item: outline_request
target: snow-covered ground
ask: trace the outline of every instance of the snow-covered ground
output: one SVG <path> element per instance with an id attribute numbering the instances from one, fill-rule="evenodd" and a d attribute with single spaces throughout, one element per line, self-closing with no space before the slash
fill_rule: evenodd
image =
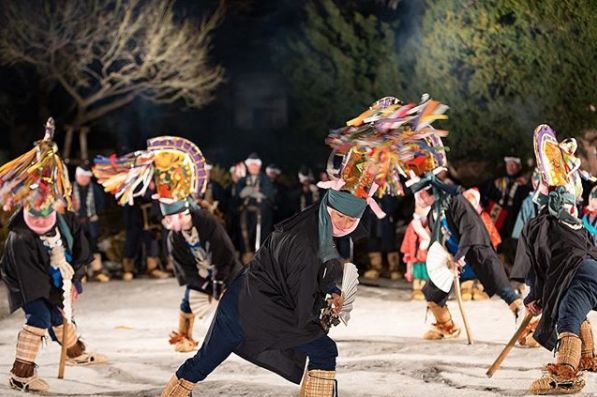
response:
<path id="1" fill-rule="evenodd" d="M 445 342 L 429 342 L 419 339 L 425 328 L 425 303 L 407 301 L 408 291 L 362 287 L 349 327 L 339 326 L 331 332 L 339 347 L 338 372 L 340 397 L 393 396 L 523 396 L 530 382 L 540 375 L 540 367 L 554 358 L 551 353 L 543 349 L 514 349 L 494 377 L 489 380 L 484 373 L 515 330 L 513 318 L 504 303 L 498 300 L 465 303 L 475 342 L 469 347 L 463 334 L 459 339 Z M 175 353 L 167 341 L 168 334 L 178 323 L 178 307 L 183 291 L 173 279 L 163 280 L 136 280 L 129 284 L 118 281 L 103 285 L 89 283 L 76 309 L 79 329 L 91 350 L 101 351 L 110 357 L 109 364 L 93 367 L 67 367 L 65 380 L 56 379 L 60 347 L 54 342 L 43 348 L 38 357 L 39 372 L 51 385 L 51 396 L 158 396 L 161 388 L 180 364 L 193 354 Z M 204 382 L 196 387 L 194 395 L 203 397 L 224 396 L 297 396 L 298 387 L 271 373 L 232 356 Z M 0 372 L 3 378 L 0 387 L 0 397 L 16 397 L 24 395 L 8 389 L 6 377 L 13 360 L 17 333 L 23 321 L 22 313 L 18 312 L 0 321 Z M 583 396 L 597 396 L 597 374 L 587 374 Z M 208 324 L 202 323 L 195 327 L 195 337 L 204 336 Z M 450 306 L 457 322 L 461 324 L 455 301 Z M 591 317 L 597 325 L 597 317 L 593 311 Z"/>

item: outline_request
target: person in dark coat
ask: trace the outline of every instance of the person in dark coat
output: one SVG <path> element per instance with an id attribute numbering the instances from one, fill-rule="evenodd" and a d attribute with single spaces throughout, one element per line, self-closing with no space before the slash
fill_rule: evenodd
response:
<path id="1" fill-rule="evenodd" d="M 102 258 L 97 245 L 97 241 L 100 235 L 99 218 L 99 214 L 103 211 L 104 205 L 103 193 L 100 187 L 92 180 L 93 174 L 88 166 L 80 166 L 76 168 L 75 176 L 75 180 L 73 184 L 73 207 L 76 212 L 79 221 L 89 243 L 91 251 L 93 254 L 93 260 L 90 266 L 91 274 L 90 280 L 101 282 L 108 282 L 110 278 L 103 269 Z"/>
<path id="2" fill-rule="evenodd" d="M 555 350 L 556 363 L 547 365 L 547 372 L 542 378 L 533 382 L 529 391 L 539 394 L 555 394 L 559 390 L 581 390 L 584 384 L 579 371 L 597 371 L 597 359 L 593 350 L 594 345 L 592 328 L 587 318 L 588 313 L 592 310 L 597 310 L 597 248 L 592 243 L 586 230 L 580 227 L 580 223 L 571 224 L 560 220 L 551 214 L 548 208 L 543 208 L 539 215 L 528 223 L 523 230 L 517 251 L 516 262 L 525 261 L 532 265 L 528 278 L 531 289 L 525 300 L 528 311 L 535 315 L 541 315 L 533 335 L 534 340 L 550 351 Z"/>
<path id="3" fill-rule="evenodd" d="M 241 242 L 242 237 L 240 227 L 240 215 L 237 206 L 239 201 L 237 187 L 239 181 L 246 176 L 246 167 L 243 162 L 239 162 L 229 168 L 231 182 L 226 190 L 226 196 L 228 197 L 228 201 L 225 213 L 227 222 L 226 228 L 237 252 L 240 252 Z"/>
<path id="4" fill-rule="evenodd" d="M 70 195 L 71 187 L 66 169 L 57 154 L 59 150 L 52 141 L 54 121 L 50 119 L 46 127 L 45 139 L 37 142 L 34 149 L 0 168 L 0 184 L 3 188 L 0 198 L 5 210 L 17 209 L 9 222 L 9 231 L 0 265 L 1 277 L 7 287 L 10 312 L 22 309 L 25 314 L 25 323 L 18 335 L 15 358 L 9 377 L 9 384 L 12 388 L 26 392 L 47 392 L 49 385 L 37 375 L 35 362 L 43 339 L 48 331 L 52 339 L 66 346 L 67 361 L 74 366 L 106 362 L 106 357 L 100 354 L 87 352 L 77 334 L 73 319 L 72 303 L 81 291 L 81 280 L 92 257 L 88 242 L 75 214 L 64 209 L 70 209 Z"/>
<path id="5" fill-rule="evenodd" d="M 542 315 L 533 334 L 534 339 L 542 346 L 551 351 L 555 351 L 555 363 L 546 365 L 544 375 L 532 383 L 529 390 L 532 394 L 569 394 L 580 392 L 585 384 L 580 371 L 597 371 L 597 359 L 595 355 L 592 328 L 586 316 L 593 310 L 597 310 L 597 250 L 580 219 L 577 205 L 582 196 L 582 190 L 579 173 L 580 161 L 573 155 L 577 144 L 572 140 L 566 140 L 560 143 L 555 142 L 555 133 L 548 125 L 540 125 L 535 131 L 535 143 L 537 162 L 542 177 L 537 199 L 542 206 L 538 216 L 528 222 L 523 229 L 516 254 L 516 263 L 530 263 L 531 267 L 527 279 L 531 289 L 524 302 L 531 315 Z"/>
<path id="6" fill-rule="evenodd" d="M 163 206 L 164 221 L 170 230 L 167 239 L 168 252 L 174 266 L 174 272 L 179 284 L 186 287 L 180 307 L 179 326 L 178 332 L 173 332 L 170 336 L 170 343 L 174 345 L 177 352 L 190 352 L 198 345 L 192 336 L 193 328 L 195 318 L 204 319 L 212 313 L 222 293 L 242 270 L 242 266 L 236 257 L 235 249 L 222 224 L 208 211 L 194 206 L 184 207 L 179 207 L 177 212 L 172 213 L 168 212 L 168 206 Z M 170 225 L 180 225 L 179 231 Z M 174 222 L 173 217 L 179 218 Z"/>
<path id="7" fill-rule="evenodd" d="M 287 184 L 282 181 L 282 171 L 276 164 L 271 164 L 266 167 L 266 174 L 273 188 L 274 205 L 273 206 L 273 224 L 276 224 L 286 219 L 296 213 L 292 200 L 292 193 Z"/>
<path id="8" fill-rule="evenodd" d="M 312 172 L 307 166 L 302 166 L 299 171 L 298 174 L 299 183 L 296 189 L 295 200 L 296 201 L 295 205 L 298 211 L 302 211 L 304 210 L 320 199 L 320 193 L 319 189 L 315 183 L 315 180 Z"/>
<path id="9" fill-rule="evenodd" d="M 499 251 L 502 257 L 508 273 L 510 272 L 513 263 L 516 250 L 515 241 L 511 237 L 516 221 L 519 212 L 523 202 L 528 196 L 532 188 L 528 182 L 527 178 L 522 174 L 522 167 L 521 158 L 509 156 L 504 158 L 506 171 L 506 175 L 495 179 L 484 184 L 481 189 L 482 201 L 482 205 L 490 215 L 496 227 L 500 233 L 502 240 Z"/>
<path id="10" fill-rule="evenodd" d="M 246 176 L 240 179 L 236 186 L 237 196 L 237 207 L 239 214 L 239 226 L 241 260 L 243 264 L 247 264 L 253 256 L 255 252 L 271 232 L 272 228 L 274 196 L 274 190 L 269 180 L 265 174 L 261 172 L 261 167 L 262 163 L 257 154 L 253 153 L 244 161 L 248 172 Z"/>
<path id="11" fill-rule="evenodd" d="M 211 213 L 224 225 L 226 225 L 226 213 L 228 205 L 228 200 L 229 198 L 225 189 L 220 183 L 212 178 L 212 172 L 213 166 L 207 162 L 205 169 L 207 174 L 207 182 L 205 191 L 202 198 L 199 202 L 201 207 L 207 209 Z"/>
<path id="12" fill-rule="evenodd" d="M 144 273 L 139 269 L 135 271 L 135 264 L 138 258 L 145 259 L 146 268 L 145 272 L 150 278 L 157 279 L 163 279 L 169 277 L 167 273 L 161 270 L 160 266 L 161 246 L 160 241 L 161 235 L 160 212 L 158 204 L 151 198 L 155 192 L 155 188 L 150 187 L 143 195 L 134 198 L 133 205 L 128 205 L 123 207 L 123 214 L 125 230 L 125 240 L 122 265 L 123 267 L 123 273 L 122 277 L 124 281 L 131 281 L 135 275 Z"/>
<path id="13" fill-rule="evenodd" d="M 382 219 L 377 219 L 373 213 L 369 214 L 370 221 L 369 226 L 370 232 L 368 238 L 368 254 L 370 262 L 369 269 L 364 273 L 364 277 L 370 279 L 379 279 L 383 268 L 384 257 L 387 260 L 389 277 L 392 280 L 397 280 L 401 278 L 399 270 L 399 248 L 396 239 L 396 229 L 397 217 L 400 204 L 400 200 L 396 197 L 386 195 L 378 200 L 381 209 L 388 215 Z"/>
<path id="14" fill-rule="evenodd" d="M 467 199 L 463 197 L 458 186 L 444 184 L 436 179 L 430 172 L 412 188 L 417 194 L 422 205 L 433 206 L 428 216 L 428 223 L 432 232 L 432 243 L 438 241 L 454 257 L 451 265 L 460 270 L 468 263 L 483 286 L 486 293 L 490 296 L 497 294 L 508 306 L 517 318 L 522 308 L 522 301 L 518 294 L 512 288 L 502 265 L 493 249 L 489 235 L 482 220 L 477 212 Z M 446 304 L 450 292 L 441 291 L 431 280 L 423 287 L 423 292 L 428 303 L 428 307 L 437 321 L 424 335 L 423 339 L 438 340 L 459 336 L 460 331 L 455 325 Z M 429 184 L 433 189 L 426 189 Z"/>
<path id="15" fill-rule="evenodd" d="M 331 395 L 334 385 L 337 350 L 335 343 L 326 333 L 320 322 L 320 311 L 326 304 L 326 295 L 331 295 L 336 308 L 343 306 L 338 288 L 344 271 L 332 239 L 354 232 L 367 205 L 365 200 L 357 198 L 350 193 L 330 190 L 321 202 L 277 225 L 244 272 L 233 281 L 221 299 L 209 332 L 199 352 L 180 367 L 161 396 L 187 396 L 196 383 L 203 380 L 223 361 L 232 353 L 266 369 L 273 371 L 294 383 L 300 383 L 304 373 L 306 358 L 309 357 L 309 367 L 303 387 L 307 396 L 324 396 Z M 328 390 L 330 394 L 312 394 L 315 388 Z"/>

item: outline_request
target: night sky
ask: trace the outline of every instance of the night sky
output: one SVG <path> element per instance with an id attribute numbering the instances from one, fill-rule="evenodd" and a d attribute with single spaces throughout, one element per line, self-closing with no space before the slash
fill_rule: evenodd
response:
<path id="1" fill-rule="evenodd" d="M 258 152 L 266 164 L 274 162 L 292 173 L 305 163 L 317 170 L 323 168 L 329 152 L 323 142 L 326 131 L 320 132 L 321 139 L 308 139 L 290 134 L 287 127 L 293 123 L 292 105 L 287 97 L 283 77 L 271 62 L 278 43 L 290 34 L 299 32 L 303 18 L 304 2 L 292 0 L 230 0 L 227 14 L 213 37 L 212 61 L 225 67 L 225 82 L 217 89 L 215 101 L 199 110 L 185 109 L 184 105 L 160 106 L 140 99 L 110 114 L 91 126 L 90 143 L 91 158 L 96 153 L 123 153 L 143 148 L 148 137 L 166 134 L 177 135 L 189 138 L 199 145 L 210 161 L 226 167 L 237 161 L 242 160 L 252 151 Z M 41 93 L 41 80 L 30 67 L 24 66 L 0 67 L 0 106 L 9 109 L 0 113 L 0 127 L 4 131 L 0 151 L 5 159 L 19 154 L 31 147 L 32 141 L 41 137 L 43 124 L 47 116 L 52 115 L 57 121 L 57 142 L 62 144 L 63 134 L 62 126 L 68 121 L 72 111 L 68 98 L 59 87 L 51 87 L 49 98 Z M 400 32 L 408 32 L 418 8 L 415 1 L 402 2 L 399 10 L 388 10 L 370 1 L 363 1 L 362 10 L 392 17 L 401 15 L 403 28 Z M 207 10 L 214 10 L 217 1 L 178 0 L 175 7 L 182 17 L 199 18 Z M 355 115 L 346 115 L 347 120 Z"/>

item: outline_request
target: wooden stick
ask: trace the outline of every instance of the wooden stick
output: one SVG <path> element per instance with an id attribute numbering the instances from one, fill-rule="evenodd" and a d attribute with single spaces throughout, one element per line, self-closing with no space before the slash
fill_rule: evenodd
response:
<path id="1" fill-rule="evenodd" d="M 459 279 L 459 275 L 457 273 L 454 278 L 454 286 L 459 307 L 462 318 L 465 328 L 467 336 L 468 344 L 471 345 L 473 344 L 473 341 L 471 332 L 464 309 L 462 299 Z"/>
<path id="2" fill-rule="evenodd" d="M 64 377 L 65 368 L 67 352 L 66 342 L 66 336 L 70 325 L 66 318 L 63 318 L 63 331 L 61 345 L 61 350 L 59 366 L 58 375 L 58 379 L 63 379 Z"/>
<path id="3" fill-rule="evenodd" d="M 510 340 L 499 355 L 491 366 L 486 373 L 486 374 L 490 379 L 493 375 L 499 368 L 514 346 L 516 342 L 520 337 L 527 327 L 531 321 L 534 316 L 528 312 L 519 327 Z"/>

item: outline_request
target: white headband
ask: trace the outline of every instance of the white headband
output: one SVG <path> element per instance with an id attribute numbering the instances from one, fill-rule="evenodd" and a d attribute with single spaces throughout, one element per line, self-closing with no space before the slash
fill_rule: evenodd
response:
<path id="1" fill-rule="evenodd" d="M 245 163 L 247 166 L 252 165 L 256 165 L 260 166 L 262 165 L 262 161 L 259 159 L 247 159 L 246 158 Z"/>
<path id="2" fill-rule="evenodd" d="M 521 163 L 521 159 L 517 157 L 511 157 L 507 156 L 505 157 L 504 158 L 504 162 L 514 162 L 520 165 Z"/>
<path id="3" fill-rule="evenodd" d="M 93 173 L 91 171 L 83 169 L 84 168 L 78 167 L 76 169 L 75 176 L 85 176 L 92 177 L 93 175 Z"/>

